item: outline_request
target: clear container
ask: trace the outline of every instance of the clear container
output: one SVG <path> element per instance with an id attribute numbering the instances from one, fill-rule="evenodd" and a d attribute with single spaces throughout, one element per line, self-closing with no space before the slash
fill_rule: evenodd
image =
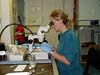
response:
<path id="1" fill-rule="evenodd" d="M 29 71 L 30 75 L 32 74 L 33 75 L 33 73 L 36 71 L 34 69 L 36 65 L 35 60 L 35 56 L 30 54 L 28 55 L 29 67 Z"/>

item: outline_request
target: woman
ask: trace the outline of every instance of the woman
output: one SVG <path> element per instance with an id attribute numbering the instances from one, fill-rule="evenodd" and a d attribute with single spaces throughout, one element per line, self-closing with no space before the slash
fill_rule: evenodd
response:
<path id="1" fill-rule="evenodd" d="M 51 49 L 45 49 L 49 51 L 46 51 L 52 54 L 52 55 L 56 60 L 57 65 L 59 73 L 59 75 L 80 75 L 84 74 L 82 72 L 82 68 L 80 62 L 80 44 L 75 32 L 71 29 L 70 22 L 72 22 L 68 19 L 68 15 L 64 13 L 64 11 L 58 9 L 53 11 L 52 11 L 50 15 L 50 20 L 51 20 L 50 24 L 54 29 L 56 32 L 60 32 L 58 36 L 59 36 L 59 42 L 57 48 L 56 50 L 56 48 L 52 48 L 52 51 L 49 50 Z"/>

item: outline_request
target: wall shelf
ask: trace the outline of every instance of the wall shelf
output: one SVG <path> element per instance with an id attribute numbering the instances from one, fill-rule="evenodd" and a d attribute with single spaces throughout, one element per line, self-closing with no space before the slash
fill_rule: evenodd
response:
<path id="1" fill-rule="evenodd" d="M 97 36 L 100 32 L 100 20 L 99 19 L 95 20 L 94 20 L 88 19 L 90 20 L 77 20 L 78 25 L 77 26 L 78 30 L 78 34 L 80 41 L 81 45 L 82 45 L 82 43 L 87 42 L 96 42 L 96 45 L 98 43 L 96 39 L 99 39 L 97 37 L 99 36 Z M 86 62 L 88 53 L 89 47 L 83 47 L 81 46 L 81 62 L 83 64 L 87 63 Z"/>

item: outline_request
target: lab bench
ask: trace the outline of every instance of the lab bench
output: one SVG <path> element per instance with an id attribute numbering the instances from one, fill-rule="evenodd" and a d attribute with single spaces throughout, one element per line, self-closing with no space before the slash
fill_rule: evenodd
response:
<path id="1" fill-rule="evenodd" d="M 34 69 L 34 75 L 54 75 L 53 72 L 52 65 L 50 63 L 46 64 L 48 63 L 42 64 L 44 63 L 40 64 L 37 64 L 35 68 Z M 12 72 L 15 72 L 13 70 L 18 66 L 16 65 L 0 65 L 0 75 L 4 75 L 10 72 L 14 73 Z M 23 71 L 24 72 L 25 72 L 29 71 L 28 66 L 28 64 Z"/>
<path id="2" fill-rule="evenodd" d="M 32 74 L 30 75 L 58 75 L 58 72 L 55 60 L 53 57 L 53 56 L 50 55 L 45 52 L 40 51 L 40 48 L 36 48 L 35 50 L 34 48 L 34 52 L 29 53 L 29 51 L 25 51 L 27 52 L 23 54 L 25 55 L 21 54 L 14 54 L 10 52 L 12 51 L 7 50 L 6 53 L 6 55 L 1 56 L 0 63 L 0 75 L 4 75 L 8 73 L 16 73 L 15 69 L 20 65 L 25 65 L 27 66 L 23 69 L 25 70 L 19 71 L 17 72 L 30 72 L 30 67 L 31 63 L 33 66 L 35 63 L 35 67 L 33 68 L 35 72 Z"/>
<path id="3" fill-rule="evenodd" d="M 58 72 L 55 60 L 52 56 L 51 60 L 39 60 L 35 61 L 36 65 L 34 69 L 35 72 L 31 75 L 58 75 Z M 29 72 L 29 63 L 31 62 L 27 61 L 0 61 L 0 75 L 4 75 L 8 73 L 12 73 L 17 72 L 13 70 L 18 66 L 16 65 L 27 65 L 23 71 L 24 72 Z"/>

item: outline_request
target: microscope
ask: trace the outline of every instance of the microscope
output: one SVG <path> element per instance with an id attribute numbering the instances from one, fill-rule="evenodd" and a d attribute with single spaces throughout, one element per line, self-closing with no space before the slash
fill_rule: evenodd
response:
<path id="1" fill-rule="evenodd" d="M 40 26 L 38 30 L 36 35 L 32 34 L 34 35 L 29 35 L 28 37 L 28 41 L 29 40 L 39 39 L 37 40 L 41 43 L 44 41 L 45 33 L 48 32 L 48 31 L 50 28 L 49 24 L 48 26 Z M 33 40 L 33 42 L 34 42 L 34 41 Z"/>
<path id="2" fill-rule="evenodd" d="M 35 59 L 48 59 L 48 53 L 42 51 L 39 46 L 40 46 L 41 43 L 46 42 L 44 41 L 45 35 L 45 33 L 48 32 L 48 31 L 50 28 L 49 24 L 48 26 L 40 26 L 37 31 L 37 34 L 29 35 L 28 37 L 28 41 L 29 39 L 30 43 L 28 43 L 28 50 L 31 55 L 35 55 Z"/>
<path id="3" fill-rule="evenodd" d="M 36 47 L 37 42 L 38 44 L 42 44 L 40 43 L 44 42 L 45 37 L 45 33 L 48 32 L 48 31 L 50 28 L 49 24 L 48 26 L 40 26 L 38 29 L 36 34 L 32 34 L 28 36 L 29 44 L 28 46 L 30 47 L 28 47 L 29 51 L 32 51 L 33 47 L 37 48 Z"/>

